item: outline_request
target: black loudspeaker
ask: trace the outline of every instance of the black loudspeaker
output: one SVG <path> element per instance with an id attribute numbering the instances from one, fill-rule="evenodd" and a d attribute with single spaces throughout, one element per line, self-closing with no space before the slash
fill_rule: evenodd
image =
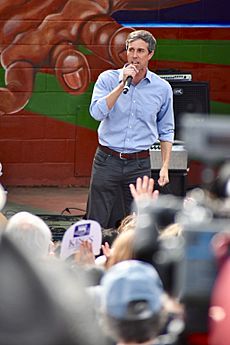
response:
<path id="1" fill-rule="evenodd" d="M 162 187 L 158 185 L 159 174 L 159 170 L 151 170 L 151 176 L 154 180 L 155 181 L 154 188 L 157 190 L 159 190 L 160 194 L 169 194 L 181 197 L 184 197 L 186 193 L 187 187 L 187 171 L 181 170 L 169 170 L 169 179 L 170 181 L 166 186 Z"/>
<path id="2" fill-rule="evenodd" d="M 180 120 L 184 112 L 185 113 L 199 113 L 208 114 L 210 111 L 209 83 L 208 82 L 176 81 L 169 81 L 173 91 L 173 96 L 175 123 L 175 140 L 181 140 L 180 127 Z"/>

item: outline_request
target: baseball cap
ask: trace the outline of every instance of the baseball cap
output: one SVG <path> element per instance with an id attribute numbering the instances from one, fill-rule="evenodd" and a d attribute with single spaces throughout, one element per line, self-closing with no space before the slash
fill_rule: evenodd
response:
<path id="1" fill-rule="evenodd" d="M 111 267 L 104 276 L 101 282 L 102 288 L 102 306 L 106 314 L 117 319 L 126 320 L 142 320 L 150 318 L 161 310 L 163 303 L 163 298 L 164 292 L 161 280 L 157 272 L 152 265 L 147 263 L 136 260 L 125 260 Z"/>

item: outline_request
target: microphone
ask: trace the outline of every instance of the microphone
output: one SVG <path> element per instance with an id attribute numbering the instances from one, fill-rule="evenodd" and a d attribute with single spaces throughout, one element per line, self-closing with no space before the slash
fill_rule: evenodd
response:
<path id="1" fill-rule="evenodd" d="M 133 79 L 133 77 L 132 76 L 128 76 L 125 82 L 124 88 L 123 89 L 123 93 L 126 94 L 127 94 L 128 90 L 129 91 L 131 83 Z"/>

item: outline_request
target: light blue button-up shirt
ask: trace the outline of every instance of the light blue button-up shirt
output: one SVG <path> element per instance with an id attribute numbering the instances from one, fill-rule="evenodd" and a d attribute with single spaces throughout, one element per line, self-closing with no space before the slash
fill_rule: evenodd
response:
<path id="1" fill-rule="evenodd" d="M 173 99 L 172 90 L 170 84 L 154 73 L 148 70 L 145 78 L 136 85 L 131 84 L 130 88 L 128 93 L 120 95 L 112 109 L 109 110 L 106 100 L 106 96 L 115 88 L 122 79 L 122 69 L 116 70 L 108 70 L 101 73 L 94 87 L 90 108 L 91 117 L 101 122 L 98 128 L 98 135 L 99 143 L 119 152 L 127 153 L 140 151 L 149 149 L 152 144 L 158 140 L 173 142 L 174 138 L 174 126 Z"/>

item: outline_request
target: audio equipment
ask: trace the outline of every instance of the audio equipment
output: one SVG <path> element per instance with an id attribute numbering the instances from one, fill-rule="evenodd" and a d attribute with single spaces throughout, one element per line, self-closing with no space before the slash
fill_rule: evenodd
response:
<path id="1" fill-rule="evenodd" d="M 162 160 L 161 155 L 160 142 L 158 141 L 151 146 L 150 151 L 151 172 L 151 176 L 152 176 L 155 182 L 154 187 L 158 190 L 163 194 L 170 194 L 178 196 L 185 196 L 187 188 L 187 181 L 188 153 L 184 146 L 183 142 L 178 140 L 173 143 L 169 165 L 169 182 L 166 186 L 162 187 L 158 185 L 159 173 L 162 166 Z"/>
<path id="2" fill-rule="evenodd" d="M 210 111 L 209 82 L 199 82 L 187 81 L 189 82 L 169 81 L 173 91 L 173 104 L 175 120 L 175 140 L 181 140 L 180 125 L 180 121 L 182 114 L 187 113 L 191 113 L 208 114 Z"/>
<path id="3" fill-rule="evenodd" d="M 166 80 L 169 81 L 192 81 L 192 74 L 190 73 L 177 73 L 173 74 L 158 74 L 161 78 Z"/>
<path id="4" fill-rule="evenodd" d="M 167 194 L 184 197 L 186 195 L 187 187 L 187 171 L 181 170 L 169 170 L 169 183 L 163 187 L 159 186 L 157 180 L 158 182 L 159 176 L 159 170 L 151 170 L 151 176 L 154 180 L 155 181 L 154 185 L 154 189 L 159 190 L 160 194 Z"/>
<path id="5" fill-rule="evenodd" d="M 124 95 L 125 94 L 129 91 L 131 83 L 133 79 L 133 77 L 132 76 L 128 76 L 125 82 L 125 84 L 123 90 Z"/>
<path id="6" fill-rule="evenodd" d="M 187 71 L 182 71 L 174 69 L 160 69 L 162 70 L 157 70 L 156 73 L 157 74 L 163 79 L 167 80 L 168 81 L 192 81 L 192 73 Z"/>
<path id="7" fill-rule="evenodd" d="M 175 141 L 173 144 L 171 154 L 169 165 L 169 169 L 172 170 L 187 170 L 188 160 L 188 153 L 184 146 L 184 143 L 181 141 Z M 161 151 L 160 142 L 158 141 L 152 145 L 150 149 L 150 155 L 151 169 L 161 169 L 162 165 Z"/>

